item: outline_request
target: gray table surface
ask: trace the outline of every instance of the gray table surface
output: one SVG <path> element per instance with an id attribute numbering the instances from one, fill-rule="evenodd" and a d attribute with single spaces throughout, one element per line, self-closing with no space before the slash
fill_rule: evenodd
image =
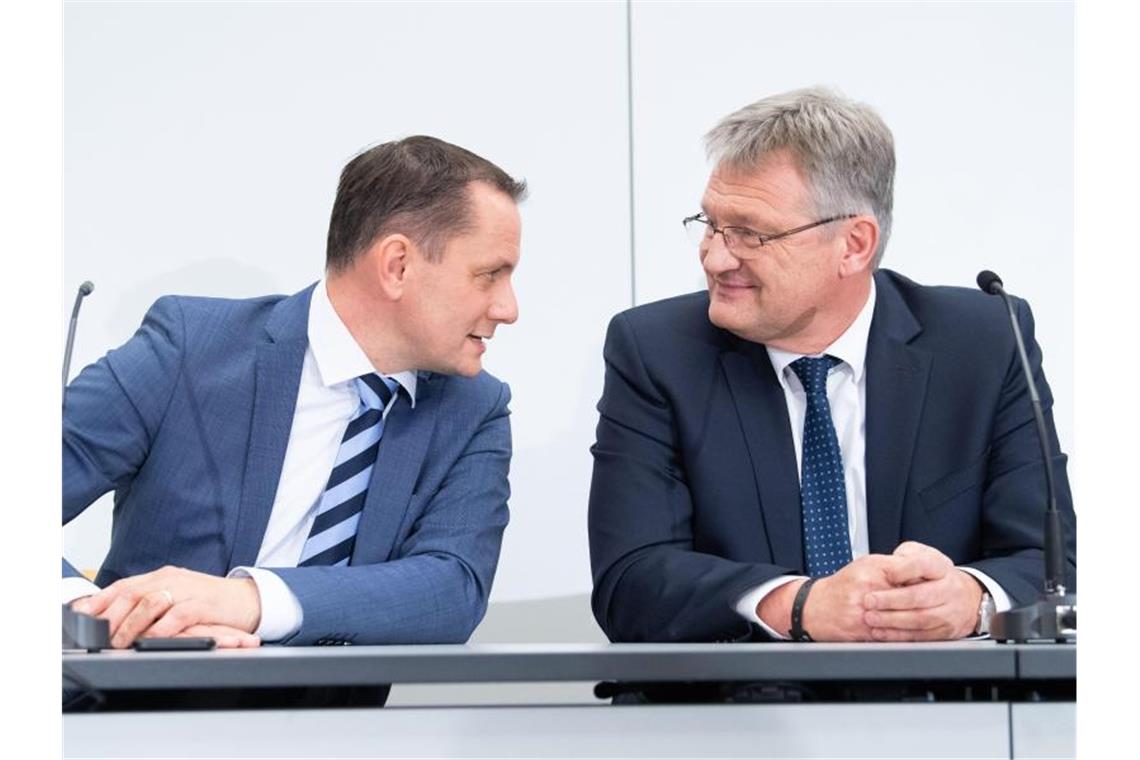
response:
<path id="1" fill-rule="evenodd" d="M 63 652 L 63 669 L 95 689 L 133 689 L 269 687 L 334 685 L 586 681 L 718 681 L 735 680 L 868 681 L 924 679 L 967 680 L 1071 679 L 1076 677 L 1076 645 L 1007 645 L 984 640 L 923 644 L 615 644 L 601 645 L 551 644 L 306 647 L 300 648 L 266 646 L 258 649 L 197 652 Z"/>

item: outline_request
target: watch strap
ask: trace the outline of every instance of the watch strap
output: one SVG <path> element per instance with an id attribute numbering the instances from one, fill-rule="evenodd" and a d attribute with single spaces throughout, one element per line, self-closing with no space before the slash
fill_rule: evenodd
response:
<path id="1" fill-rule="evenodd" d="M 798 590 L 794 599 L 791 611 L 791 628 L 788 634 L 793 641 L 804 642 L 810 642 L 814 640 L 803 626 L 803 611 L 809 593 L 817 578 L 809 578 Z"/>

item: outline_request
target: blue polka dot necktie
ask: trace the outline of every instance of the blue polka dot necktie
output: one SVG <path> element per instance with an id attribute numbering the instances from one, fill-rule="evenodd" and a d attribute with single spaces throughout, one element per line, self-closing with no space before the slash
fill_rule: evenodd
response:
<path id="1" fill-rule="evenodd" d="M 397 387 L 396 382 L 375 374 L 358 377 L 354 382 L 360 397 L 360 405 L 346 429 L 331 473 L 320 499 L 316 518 L 303 548 L 298 566 L 348 565 L 354 546 L 357 528 L 366 497 L 384 426 L 384 413 Z"/>
<path id="2" fill-rule="evenodd" d="M 802 357 L 790 365 L 804 387 L 807 401 L 802 443 L 801 491 L 804 551 L 807 572 L 813 578 L 832 574 L 852 560 L 848 527 L 846 493 L 842 456 L 827 397 L 827 381 L 829 370 L 841 360 L 829 355 L 818 358 Z"/>

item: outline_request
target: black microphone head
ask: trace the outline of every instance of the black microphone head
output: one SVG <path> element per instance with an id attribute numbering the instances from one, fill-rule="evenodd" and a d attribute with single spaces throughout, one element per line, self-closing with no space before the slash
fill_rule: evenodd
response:
<path id="1" fill-rule="evenodd" d="M 989 294 L 997 294 L 1003 286 L 1001 278 L 995 273 L 989 270 L 983 270 L 977 276 L 976 282 L 981 290 Z"/>
<path id="2" fill-rule="evenodd" d="M 92 281 L 84 281 L 79 287 L 79 293 L 84 296 L 89 295 L 93 291 L 94 287 Z"/>

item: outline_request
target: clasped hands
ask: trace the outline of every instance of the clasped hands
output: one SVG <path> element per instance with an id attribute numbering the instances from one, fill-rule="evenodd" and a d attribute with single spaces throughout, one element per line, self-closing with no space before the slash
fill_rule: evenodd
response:
<path id="1" fill-rule="evenodd" d="M 934 548 L 917 542 L 904 542 L 890 555 L 866 555 L 854 560 L 834 574 L 818 580 L 811 590 L 803 609 L 803 628 L 817 641 L 928 641 L 957 639 L 970 635 L 975 629 L 983 587 L 973 576 L 955 567 L 950 559 Z M 757 614 L 776 631 L 787 632 L 790 627 L 790 610 L 796 593 L 803 582 L 791 582 L 766 595 L 757 607 Z"/>
<path id="2" fill-rule="evenodd" d="M 258 647 L 261 641 L 254 633 L 260 621 L 260 597 L 254 581 L 248 578 L 223 578 L 168 565 L 155 571 L 119 580 L 91 596 L 76 600 L 70 605 L 74 610 L 108 620 L 110 624 L 111 642 L 114 648 L 129 648 L 137 638 L 190 637 L 213 637 L 220 648 Z"/>

